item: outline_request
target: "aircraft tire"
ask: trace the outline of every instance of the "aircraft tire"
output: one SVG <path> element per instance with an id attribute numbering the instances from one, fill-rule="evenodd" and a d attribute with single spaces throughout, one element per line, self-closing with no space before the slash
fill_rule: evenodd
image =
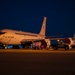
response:
<path id="1" fill-rule="evenodd" d="M 55 45 L 54 50 L 58 50 L 58 47 L 56 46 Z"/>
<path id="2" fill-rule="evenodd" d="M 69 50 L 69 47 L 67 46 L 66 45 L 65 50 Z"/>

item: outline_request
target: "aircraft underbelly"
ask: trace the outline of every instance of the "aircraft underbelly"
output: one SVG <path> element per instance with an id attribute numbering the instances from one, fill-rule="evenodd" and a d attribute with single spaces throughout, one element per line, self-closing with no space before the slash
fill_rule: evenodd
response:
<path id="1" fill-rule="evenodd" d="M 21 44 L 19 40 L 17 38 L 16 40 L 12 40 L 9 42 L 8 43 L 10 44 L 17 45 Z"/>
<path id="2" fill-rule="evenodd" d="M 2 43 L 10 45 L 16 45 L 21 44 L 19 40 L 17 39 L 13 39 L 9 38 L 11 39 L 4 39 L 3 38 Z"/>
<path id="3" fill-rule="evenodd" d="M 4 37 L 1 41 L 2 43 L 7 44 L 12 40 L 10 39 L 4 39 Z"/>

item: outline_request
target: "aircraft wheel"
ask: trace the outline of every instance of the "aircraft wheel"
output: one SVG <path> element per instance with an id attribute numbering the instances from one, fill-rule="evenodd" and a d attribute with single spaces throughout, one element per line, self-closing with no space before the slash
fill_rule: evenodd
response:
<path id="1" fill-rule="evenodd" d="M 8 49 L 7 45 L 6 47 L 5 45 L 5 49 Z"/>
<path id="2" fill-rule="evenodd" d="M 69 50 L 69 47 L 67 46 L 66 45 L 65 50 Z"/>
<path id="3" fill-rule="evenodd" d="M 54 50 L 58 50 L 58 49 L 57 45 L 55 48 L 54 46 Z"/>

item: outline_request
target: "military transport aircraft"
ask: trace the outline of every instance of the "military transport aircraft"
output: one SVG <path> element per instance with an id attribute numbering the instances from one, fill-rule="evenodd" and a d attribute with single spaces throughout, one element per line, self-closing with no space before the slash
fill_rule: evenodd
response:
<path id="1" fill-rule="evenodd" d="M 18 45 L 22 44 L 23 45 L 27 43 L 31 43 L 31 42 L 44 40 L 45 38 L 46 24 L 46 17 L 44 17 L 44 18 L 41 29 L 39 33 L 39 34 L 32 33 L 28 32 L 18 31 L 18 30 L 4 29 L 0 30 L 0 43 L 4 45 L 5 46 L 5 50 L 6 49 L 8 45 Z"/>

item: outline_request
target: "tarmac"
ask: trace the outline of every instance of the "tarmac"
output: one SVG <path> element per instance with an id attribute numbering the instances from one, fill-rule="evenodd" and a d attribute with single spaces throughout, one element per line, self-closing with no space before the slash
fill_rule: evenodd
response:
<path id="1" fill-rule="evenodd" d="M 5 74 L 10 75 L 75 75 L 75 49 L 67 50 L 62 49 L 56 50 L 51 49 L 49 50 L 39 50 L 23 49 L 9 49 L 3 50 L 5 49 L 0 49 L 0 75 L 7 75 Z"/>

